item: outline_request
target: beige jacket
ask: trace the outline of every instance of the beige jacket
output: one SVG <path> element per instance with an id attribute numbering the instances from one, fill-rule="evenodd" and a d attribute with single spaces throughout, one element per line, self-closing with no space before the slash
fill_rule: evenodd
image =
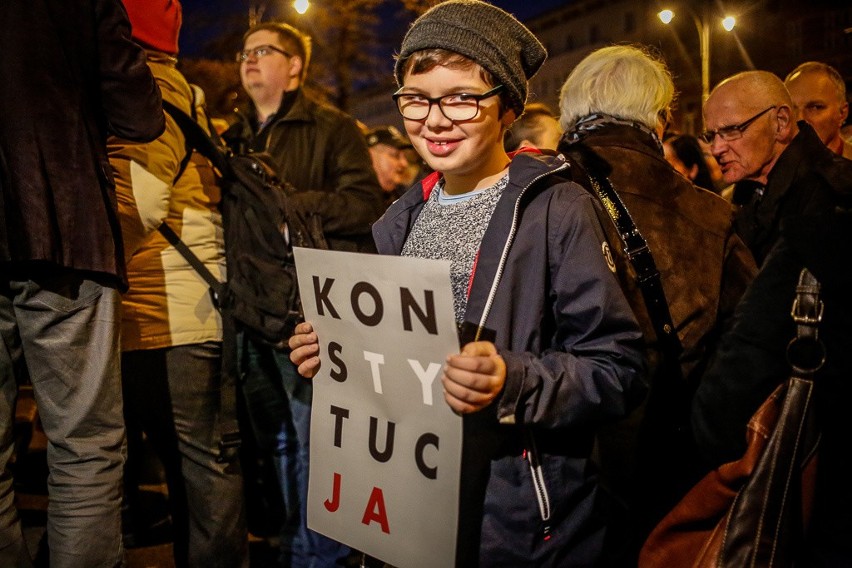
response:
<path id="1" fill-rule="evenodd" d="M 118 204 L 130 288 L 123 296 L 122 347 L 124 351 L 159 348 L 221 340 L 221 320 L 208 292 L 208 286 L 173 246 L 168 244 L 157 229 L 164 220 L 217 277 L 224 280 L 225 272 L 222 221 L 219 211 L 220 193 L 212 166 L 196 152 L 175 184 L 174 181 L 186 152 L 184 135 L 173 119 L 166 114 L 166 132 L 156 140 L 147 144 L 127 144 L 115 138 L 109 142 L 110 161 L 116 178 Z M 191 87 L 175 66 L 177 60 L 163 53 L 148 52 L 148 63 L 161 90 L 163 98 L 189 114 L 194 99 L 199 123 L 207 129 L 201 89 Z"/>

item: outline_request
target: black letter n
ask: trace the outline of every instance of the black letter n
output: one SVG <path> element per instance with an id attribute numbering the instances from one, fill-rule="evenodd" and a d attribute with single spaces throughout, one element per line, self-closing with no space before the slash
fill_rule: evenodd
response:
<path id="1" fill-rule="evenodd" d="M 433 291 L 429 290 L 424 290 L 424 298 L 426 306 L 424 310 L 418 305 L 411 292 L 408 288 L 400 287 L 400 294 L 403 322 L 403 326 L 406 331 L 412 331 L 412 322 L 411 313 L 414 312 L 420 322 L 429 334 L 437 335 L 437 322 L 436 317 Z"/>

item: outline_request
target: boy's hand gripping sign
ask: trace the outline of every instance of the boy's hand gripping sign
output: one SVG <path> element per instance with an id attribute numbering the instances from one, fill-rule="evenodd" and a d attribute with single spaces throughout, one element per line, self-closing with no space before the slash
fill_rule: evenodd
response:
<path id="1" fill-rule="evenodd" d="M 453 566 L 455 560 L 463 420 L 452 412 L 443 397 L 441 373 L 447 355 L 459 351 L 449 274 L 449 262 L 299 248 L 295 249 L 300 292 L 306 320 L 311 321 L 320 341 L 321 368 L 314 379 L 310 448 L 310 471 L 307 521 L 310 528 L 399 568 Z"/>

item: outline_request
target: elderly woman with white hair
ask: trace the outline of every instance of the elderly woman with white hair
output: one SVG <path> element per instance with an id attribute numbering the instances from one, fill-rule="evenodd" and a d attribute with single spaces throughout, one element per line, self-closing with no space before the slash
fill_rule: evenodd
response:
<path id="1" fill-rule="evenodd" d="M 613 565 L 635 566 L 639 546 L 653 527 L 703 472 L 688 430 L 690 401 L 694 387 L 713 350 L 717 338 L 756 270 L 751 254 L 733 231 L 731 204 L 711 192 L 699 189 L 665 162 L 661 141 L 675 93 L 670 73 L 663 62 L 643 48 L 621 45 L 602 48 L 590 54 L 570 73 L 561 90 L 560 120 L 565 133 L 558 148 L 572 163 L 572 177 L 602 199 L 601 215 L 615 258 L 614 263 L 623 288 L 644 332 L 649 364 L 649 396 L 642 408 L 598 435 L 597 451 L 604 478 L 626 508 L 624 532 L 611 532 L 612 545 L 604 548 L 620 556 L 611 560 Z M 661 283 L 661 302 L 668 305 L 670 337 L 658 337 L 653 314 L 660 313 L 660 303 L 645 305 L 655 294 L 641 282 L 629 260 L 615 224 L 605 211 L 615 213 L 612 202 L 621 200 L 630 217 L 647 242 Z M 602 198 L 601 188 L 613 192 Z"/>

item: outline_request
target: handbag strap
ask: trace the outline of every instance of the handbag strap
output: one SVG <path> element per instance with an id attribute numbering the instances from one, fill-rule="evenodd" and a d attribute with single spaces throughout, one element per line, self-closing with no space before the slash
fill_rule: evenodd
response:
<path id="1" fill-rule="evenodd" d="M 598 177 L 587 171 L 591 185 L 617 230 L 622 243 L 624 252 L 636 272 L 636 282 L 641 292 L 654 329 L 662 349 L 674 367 L 683 349 L 675 329 L 666 297 L 660 279 L 660 275 L 647 242 L 635 224 L 626 206 L 607 177 Z"/>
<path id="2" fill-rule="evenodd" d="M 820 339 L 818 327 L 822 320 L 825 306 L 820 298 L 820 283 L 816 278 L 807 268 L 803 268 L 800 273 L 795 296 L 791 311 L 791 316 L 796 326 L 796 336 L 789 344 L 787 348 L 787 358 L 796 373 L 800 375 L 811 375 L 821 368 L 825 362 L 826 354 L 824 345 Z"/>
<path id="3" fill-rule="evenodd" d="M 788 346 L 787 357 L 792 367 L 790 376 L 770 397 L 753 417 L 749 428 L 762 434 L 754 439 L 765 439 L 765 446 L 756 445 L 756 453 L 752 454 L 753 466 L 744 472 L 747 476 L 728 512 L 718 560 L 718 566 L 785 566 L 791 563 L 807 531 L 809 518 L 804 512 L 812 510 L 821 433 L 816 412 L 813 375 L 825 362 L 825 349 L 817 334 L 823 315 L 819 281 L 806 269 L 801 269 L 790 315 L 796 326 L 796 335 Z"/>

